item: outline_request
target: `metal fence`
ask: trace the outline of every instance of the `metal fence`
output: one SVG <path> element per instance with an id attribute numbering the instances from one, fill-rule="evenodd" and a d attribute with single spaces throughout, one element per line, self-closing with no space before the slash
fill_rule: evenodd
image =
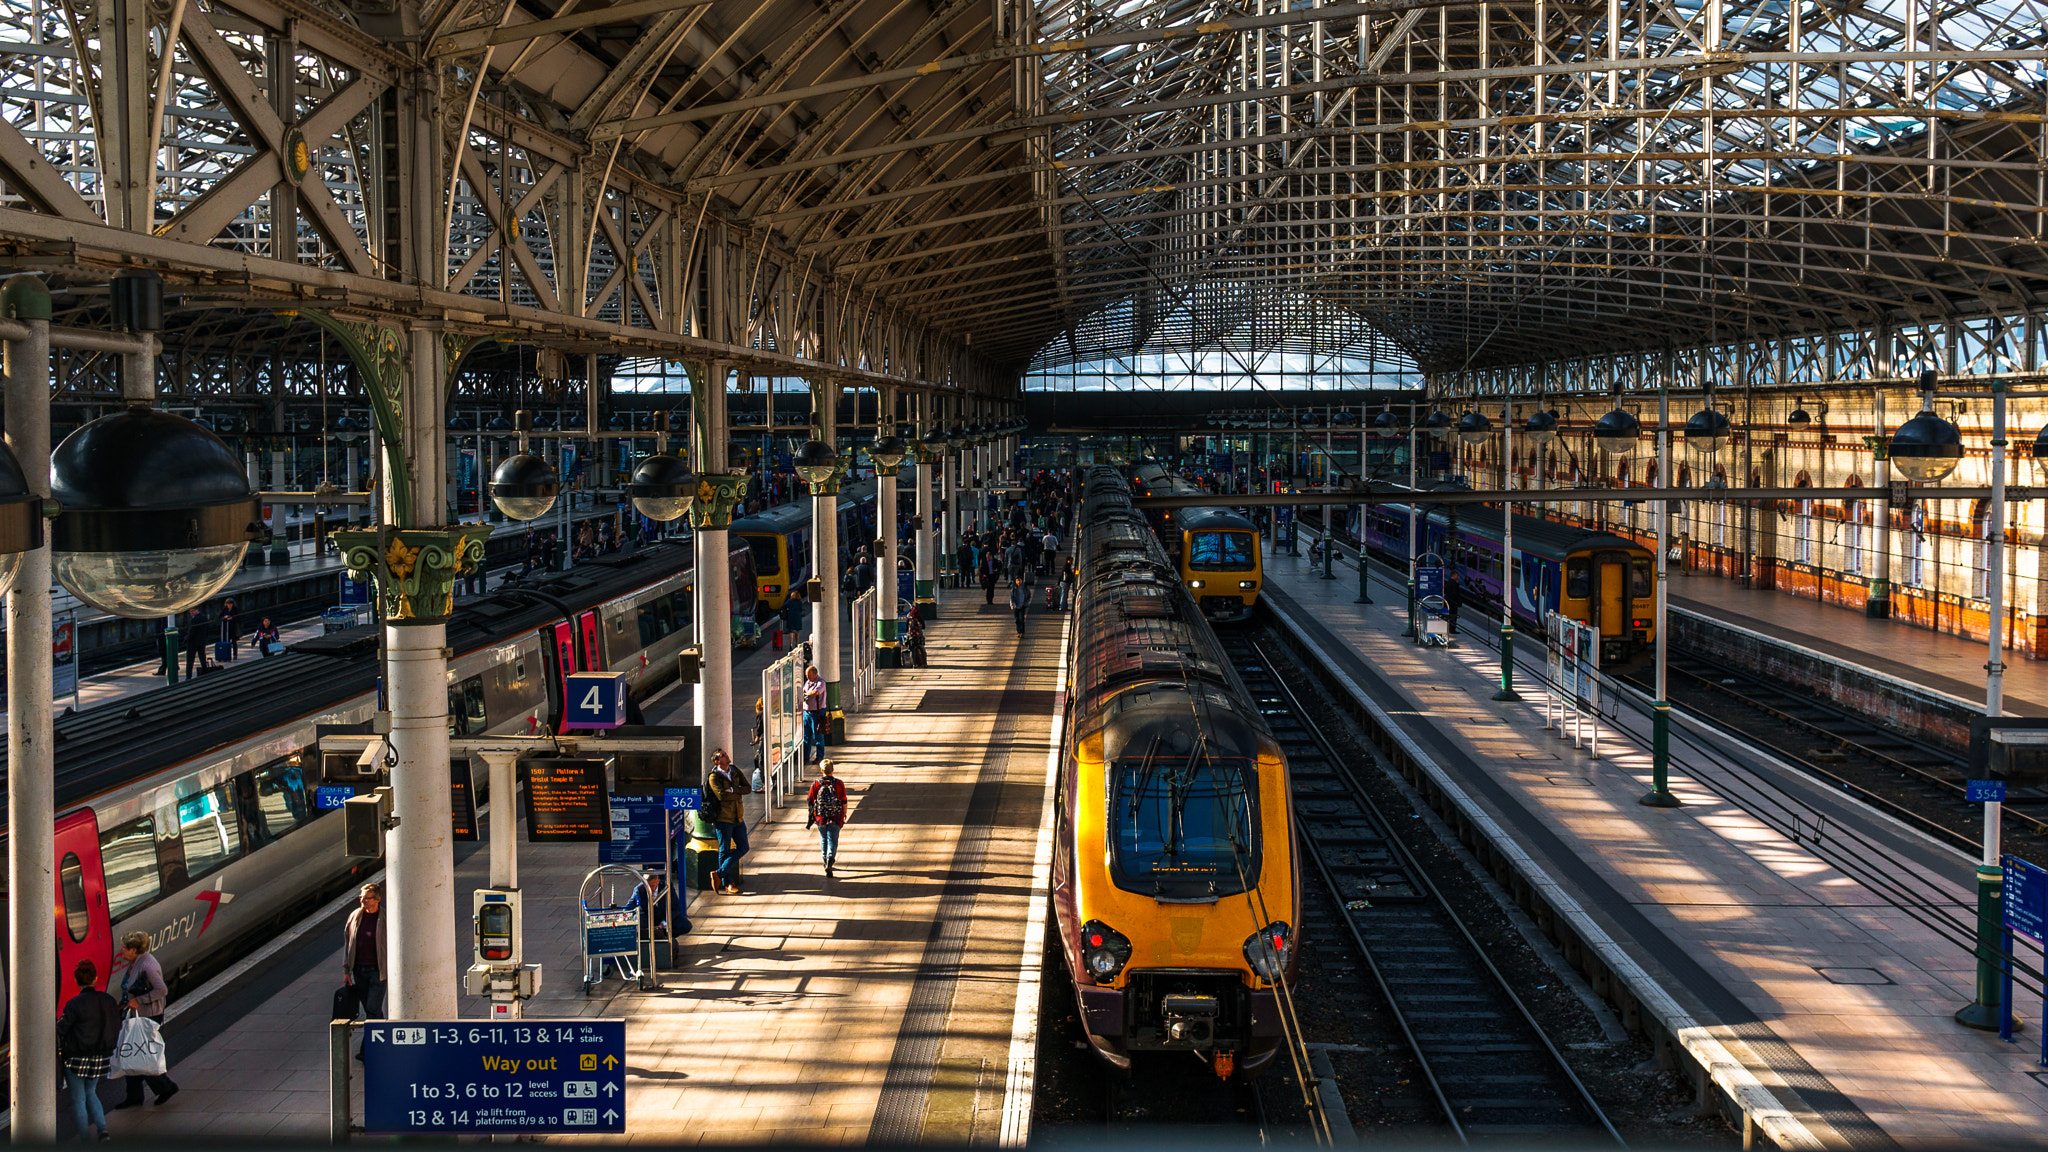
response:
<path id="1" fill-rule="evenodd" d="M 850 628 L 852 659 L 851 691 L 844 710 L 850 713 L 855 712 L 872 696 L 875 687 L 876 665 L 875 640 L 879 615 L 876 589 L 870 589 L 857 597 L 852 604 Z"/>
<path id="2" fill-rule="evenodd" d="M 764 799 L 771 811 L 775 810 L 784 796 L 792 795 L 804 786 L 803 769 L 802 696 L 804 668 L 800 648 L 773 662 L 761 675 L 762 722 L 761 757 Z"/>

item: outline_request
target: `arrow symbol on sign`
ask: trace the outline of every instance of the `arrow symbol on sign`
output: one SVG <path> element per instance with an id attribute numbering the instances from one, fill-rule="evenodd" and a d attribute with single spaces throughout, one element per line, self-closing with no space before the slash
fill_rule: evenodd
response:
<path id="1" fill-rule="evenodd" d="M 384 1037 L 382 1029 L 372 1029 L 370 1033 L 371 1039 L 375 1042 L 383 1042 Z"/>
<path id="2" fill-rule="evenodd" d="M 615 1121 L 618 1117 L 618 1112 L 608 1109 L 604 1112 L 604 1117 L 607 1122 Z"/>
<path id="3" fill-rule="evenodd" d="M 608 1069 L 616 1068 L 620 1062 L 616 1056 L 608 1055 L 604 1059 L 604 1063 Z"/>
<path id="4" fill-rule="evenodd" d="M 619 1090 L 618 1086 L 608 1081 L 604 1086 L 604 1092 L 608 1095 L 614 1096 L 618 1094 Z"/>

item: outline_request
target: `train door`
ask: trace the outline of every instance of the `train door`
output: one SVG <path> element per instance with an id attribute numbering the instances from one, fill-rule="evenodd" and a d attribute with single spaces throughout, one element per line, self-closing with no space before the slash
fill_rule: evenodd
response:
<path id="1" fill-rule="evenodd" d="M 609 667 L 602 644 L 602 629 L 599 614 L 595 609 L 582 614 L 578 621 L 585 660 L 589 663 L 587 670 L 603 670 Z"/>
<path id="2" fill-rule="evenodd" d="M 1630 605 L 1628 555 L 1620 552 L 1604 552 L 1597 555 L 1598 597 L 1594 607 L 1593 618 L 1603 638 L 1625 636 L 1628 630 Z"/>
<path id="3" fill-rule="evenodd" d="M 577 659 L 575 637 L 566 621 L 552 623 L 547 632 L 548 642 L 542 646 L 549 679 L 554 689 L 554 713 L 558 719 L 561 715 L 561 702 L 566 699 L 566 675 L 580 670 Z"/>
<path id="4" fill-rule="evenodd" d="M 79 960 L 91 960 L 101 976 L 100 986 L 104 988 L 112 969 L 113 942 L 96 816 L 90 809 L 74 812 L 59 819 L 56 826 L 55 853 L 57 864 L 57 918 L 58 966 L 60 991 L 69 987 L 69 975 Z"/>

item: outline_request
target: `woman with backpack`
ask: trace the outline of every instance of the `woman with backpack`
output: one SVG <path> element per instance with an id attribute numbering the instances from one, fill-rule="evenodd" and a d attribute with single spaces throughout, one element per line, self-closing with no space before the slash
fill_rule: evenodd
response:
<path id="1" fill-rule="evenodd" d="M 821 775 L 810 787 L 807 798 L 808 812 L 807 827 L 816 826 L 820 835 L 824 875 L 831 878 L 838 846 L 840 831 L 845 822 L 847 813 L 847 793 L 845 783 L 835 776 L 835 761 L 825 758 L 819 765 Z"/>

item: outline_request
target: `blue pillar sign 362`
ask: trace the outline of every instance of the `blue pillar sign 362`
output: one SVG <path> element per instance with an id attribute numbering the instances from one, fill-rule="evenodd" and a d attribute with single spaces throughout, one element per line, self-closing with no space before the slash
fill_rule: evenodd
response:
<path id="1" fill-rule="evenodd" d="M 363 1025 L 364 1131 L 372 1133 L 624 1133 L 625 1025 L 619 1020 L 532 1020 L 499 1023 L 475 1021 L 371 1021 Z"/>

